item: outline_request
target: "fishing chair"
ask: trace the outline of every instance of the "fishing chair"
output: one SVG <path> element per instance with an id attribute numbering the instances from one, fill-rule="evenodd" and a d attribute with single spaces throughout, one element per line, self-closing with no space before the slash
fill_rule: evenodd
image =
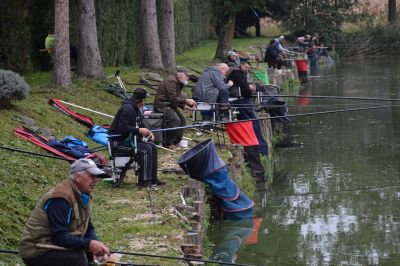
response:
<path id="1" fill-rule="evenodd" d="M 107 145 L 109 157 L 111 165 L 111 171 L 112 185 L 114 188 L 119 186 L 122 182 L 125 177 L 128 170 L 133 169 L 136 173 L 140 167 L 138 161 L 137 136 L 132 133 L 130 133 L 127 139 L 119 144 L 115 145 L 113 140 L 121 135 L 110 135 L 108 141 L 108 145 Z M 128 146 L 125 145 L 128 144 Z"/>
<path id="2" fill-rule="evenodd" d="M 202 117 L 202 121 L 207 120 L 211 120 L 212 122 L 216 122 L 216 104 L 210 104 L 203 102 L 197 102 L 197 106 L 192 112 L 192 118 L 193 124 L 197 124 L 201 122 L 197 118 L 197 112 L 201 112 L 200 113 Z"/>

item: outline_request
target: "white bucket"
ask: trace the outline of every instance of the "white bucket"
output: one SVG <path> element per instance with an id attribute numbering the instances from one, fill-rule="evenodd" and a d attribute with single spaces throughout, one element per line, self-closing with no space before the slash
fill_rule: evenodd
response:
<path id="1" fill-rule="evenodd" d="M 182 148 L 188 148 L 188 140 L 181 140 L 178 145 Z"/>

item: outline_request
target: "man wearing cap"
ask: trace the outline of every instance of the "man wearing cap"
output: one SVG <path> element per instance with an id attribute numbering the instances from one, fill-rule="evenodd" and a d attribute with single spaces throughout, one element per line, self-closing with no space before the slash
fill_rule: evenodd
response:
<path id="1" fill-rule="evenodd" d="M 123 101 L 121 106 L 117 112 L 111 125 L 109 130 L 110 140 L 110 144 L 116 151 L 130 155 L 135 147 L 131 147 L 130 144 L 124 141 L 132 134 L 136 136 L 139 164 L 140 168 L 139 170 L 138 187 L 146 187 L 152 185 L 161 185 L 166 184 L 157 178 L 157 155 L 157 147 L 154 143 L 145 141 L 148 140 L 153 140 L 153 133 L 142 124 L 143 117 L 140 109 L 144 106 L 147 95 L 147 91 L 142 88 L 137 88 L 134 92 L 132 97 Z"/>
<path id="2" fill-rule="evenodd" d="M 104 174 L 91 159 L 79 159 L 70 166 L 70 174 L 68 178 L 48 192 L 39 200 L 27 222 L 23 231 L 19 248 L 19 253 L 26 265 L 31 266 L 42 265 L 63 265 L 86 266 L 91 259 L 91 255 L 98 256 L 102 256 L 109 255 L 109 250 L 104 244 L 97 240 L 97 237 L 91 221 L 91 208 L 90 204 L 91 198 L 90 194 L 96 185 L 98 175 Z M 90 255 L 85 252 L 92 253 Z"/>
<path id="3" fill-rule="evenodd" d="M 184 86 L 188 84 L 189 77 L 187 68 L 178 68 L 176 75 L 172 75 L 163 80 L 159 86 L 156 93 L 154 103 L 154 109 L 156 112 L 160 112 L 164 114 L 164 126 L 167 128 L 186 126 L 186 120 L 180 112 L 178 108 L 184 109 L 187 106 L 189 109 L 196 108 L 197 103 L 193 100 L 182 96 L 181 92 Z M 182 140 L 183 134 L 183 130 L 181 129 L 168 131 L 166 132 L 166 136 L 163 144 L 170 149 L 174 149 L 178 148 L 177 144 Z"/>

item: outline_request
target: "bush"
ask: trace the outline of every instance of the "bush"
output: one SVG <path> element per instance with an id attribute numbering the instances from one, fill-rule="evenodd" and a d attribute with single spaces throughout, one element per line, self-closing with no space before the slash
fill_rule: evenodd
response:
<path id="1" fill-rule="evenodd" d="M 30 88 L 23 78 L 19 74 L 12 71 L 6 70 L 0 70 L 0 108 L 9 105 L 11 100 L 20 100 L 26 98 L 28 94 Z"/>

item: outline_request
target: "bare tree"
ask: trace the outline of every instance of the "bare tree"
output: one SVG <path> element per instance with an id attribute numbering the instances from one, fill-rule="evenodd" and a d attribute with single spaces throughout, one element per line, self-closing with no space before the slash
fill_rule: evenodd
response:
<path id="1" fill-rule="evenodd" d="M 156 0 L 141 0 L 140 5 L 142 26 L 143 44 L 144 54 L 143 67 L 155 70 L 164 68 L 161 58 L 161 51 L 158 33 L 158 29 L 156 7 Z"/>
<path id="2" fill-rule="evenodd" d="M 396 5 L 396 0 L 388 0 L 388 20 L 390 24 L 395 24 L 397 22 Z"/>
<path id="3" fill-rule="evenodd" d="M 77 73 L 81 76 L 85 76 L 101 78 L 104 77 L 103 67 L 102 64 L 101 57 L 98 46 L 98 41 L 96 23 L 96 18 L 95 11 L 94 0 L 78 0 L 79 26 L 79 50 L 77 66 Z"/>
<path id="4" fill-rule="evenodd" d="M 56 43 L 55 47 L 54 68 L 53 74 L 55 84 L 64 87 L 68 87 L 71 85 L 70 62 L 70 52 L 69 45 L 70 47 L 69 34 L 69 0 L 55 0 L 55 31 Z"/>
<path id="5" fill-rule="evenodd" d="M 175 41 L 174 18 L 174 5 L 173 0 L 161 0 L 161 14 L 160 19 L 161 17 L 160 39 L 162 58 L 163 63 L 166 68 L 169 72 L 174 72 L 176 69 L 175 46 Z"/>

